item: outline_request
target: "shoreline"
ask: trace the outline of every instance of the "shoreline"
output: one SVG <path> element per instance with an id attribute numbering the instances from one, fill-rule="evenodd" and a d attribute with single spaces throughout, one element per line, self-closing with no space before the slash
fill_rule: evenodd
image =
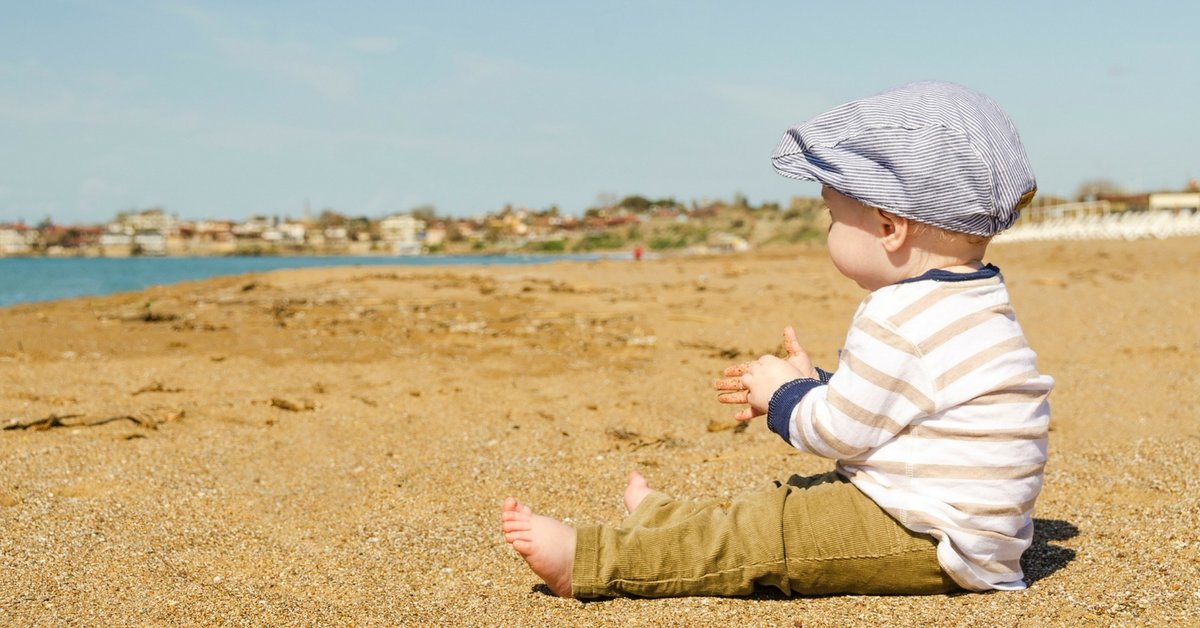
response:
<path id="1" fill-rule="evenodd" d="M 0 308 L 27 303 L 40 303 L 87 296 L 103 296 L 120 292 L 170 286 L 211 277 L 231 276 L 285 269 L 320 268 L 350 266 L 431 268 L 538 265 L 565 262 L 585 262 L 603 260 L 625 261 L 632 258 L 619 255 L 590 254 L 498 254 L 490 255 L 361 256 L 181 256 L 106 258 L 63 258 L 55 257 L 33 258 L 0 258 L 0 271 L 11 273 L 34 273 L 49 271 L 25 280 L 25 287 L 12 275 L 0 281 Z M 100 273 L 101 267 L 110 272 L 126 272 L 139 269 L 143 276 L 135 280 L 127 276 L 115 278 Z M 92 276 L 79 276 L 82 271 L 91 272 Z M 53 268 L 38 268 L 43 264 Z"/>

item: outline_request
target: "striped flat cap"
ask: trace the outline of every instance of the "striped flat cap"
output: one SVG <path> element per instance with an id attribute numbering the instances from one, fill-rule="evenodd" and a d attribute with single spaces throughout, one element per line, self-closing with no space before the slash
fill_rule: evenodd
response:
<path id="1" fill-rule="evenodd" d="M 772 157 L 775 170 L 786 177 L 820 182 L 864 203 L 913 220 L 960 233 L 990 236 L 1011 226 L 1036 192 L 1036 181 L 1015 127 L 997 104 L 983 94 L 949 82 L 927 81 L 907 84 L 870 97 L 846 103 L 786 131 Z"/>

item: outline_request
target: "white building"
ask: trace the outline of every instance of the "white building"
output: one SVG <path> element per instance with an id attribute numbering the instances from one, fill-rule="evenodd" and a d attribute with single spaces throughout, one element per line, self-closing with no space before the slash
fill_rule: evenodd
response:
<path id="1" fill-rule="evenodd" d="M 283 235 L 283 239 L 290 243 L 304 243 L 306 238 L 307 229 L 305 225 L 301 223 L 291 222 L 285 222 L 278 225 L 277 230 Z"/>
<path id="2" fill-rule="evenodd" d="M 164 255 L 166 252 L 166 237 L 160 232 L 142 232 L 133 236 L 133 246 L 144 255 Z"/>
<path id="3" fill-rule="evenodd" d="M 161 209 L 156 208 L 132 213 L 120 213 L 114 221 L 108 224 L 106 230 L 111 233 L 123 233 L 131 235 L 142 233 L 154 232 L 162 234 L 172 234 L 178 231 L 179 221 L 173 216 L 168 215 Z"/>
<path id="4" fill-rule="evenodd" d="M 425 222 L 407 214 L 402 214 L 389 217 L 382 220 L 379 225 L 381 239 L 389 245 L 394 253 L 398 255 L 416 255 L 421 253 L 423 234 L 425 227 Z"/>
<path id="5" fill-rule="evenodd" d="M 1200 192 L 1177 192 L 1175 193 L 1154 193 L 1150 194 L 1148 203 L 1150 211 L 1159 210 L 1171 210 L 1175 211 L 1184 210 L 1200 211 Z"/>
<path id="6" fill-rule="evenodd" d="M 231 229 L 232 233 L 237 237 L 242 238 L 260 238 L 265 232 L 273 227 L 272 221 L 264 216 L 259 215 L 251 217 L 247 220 L 234 225 Z"/>
<path id="7" fill-rule="evenodd" d="M 99 241 L 100 247 L 128 247 L 133 245 L 133 236 L 125 233 L 108 231 L 100 235 Z"/>
<path id="8" fill-rule="evenodd" d="M 36 232 L 23 225 L 8 225 L 0 226 L 0 255 L 19 255 L 29 253 L 31 249 Z"/>
<path id="9" fill-rule="evenodd" d="M 323 230 L 323 235 L 326 241 L 333 242 L 346 242 L 349 238 L 348 230 L 344 227 L 328 227 Z"/>

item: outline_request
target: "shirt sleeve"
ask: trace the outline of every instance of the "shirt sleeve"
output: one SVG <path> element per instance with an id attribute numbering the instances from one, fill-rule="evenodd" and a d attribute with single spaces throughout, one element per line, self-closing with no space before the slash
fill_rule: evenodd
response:
<path id="1" fill-rule="evenodd" d="M 825 457 L 841 460 L 852 459 L 891 440 L 913 421 L 936 412 L 932 379 L 928 374 L 917 347 L 889 323 L 860 315 L 852 326 L 840 355 L 838 367 L 825 384 L 818 379 L 795 380 L 784 385 L 774 394 L 768 408 L 768 426 L 785 440 L 799 449 Z"/>

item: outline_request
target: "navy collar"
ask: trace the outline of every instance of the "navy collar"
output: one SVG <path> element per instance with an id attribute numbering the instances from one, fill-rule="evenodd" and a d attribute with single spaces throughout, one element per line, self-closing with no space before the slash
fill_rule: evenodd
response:
<path id="1" fill-rule="evenodd" d="M 1000 270 L 995 266 L 989 263 L 980 269 L 969 273 L 957 273 L 948 271 L 941 269 L 932 269 L 918 276 L 899 281 L 897 284 L 913 283 L 919 281 L 930 280 L 942 282 L 958 282 L 992 278 L 1000 275 Z"/>

